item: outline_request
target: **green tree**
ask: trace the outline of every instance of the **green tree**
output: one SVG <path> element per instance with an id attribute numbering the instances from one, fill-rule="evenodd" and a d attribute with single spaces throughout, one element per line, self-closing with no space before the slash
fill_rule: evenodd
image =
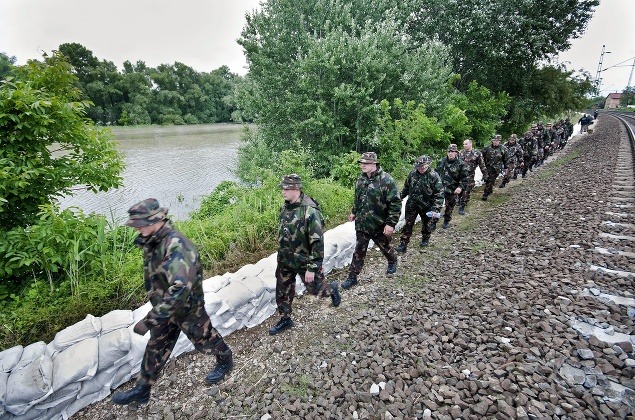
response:
<path id="1" fill-rule="evenodd" d="M 41 205 L 54 203 L 56 198 L 72 192 L 72 187 L 82 185 L 92 191 L 103 191 L 121 184 L 120 173 L 123 167 L 123 159 L 118 153 L 108 131 L 95 127 L 85 116 L 89 103 L 80 100 L 80 93 L 75 84 L 77 79 L 71 72 L 71 67 L 60 54 L 55 53 L 49 57 L 45 56 L 42 62 L 31 60 L 25 66 L 16 67 L 13 78 L 0 82 L 0 230 L 6 231 L 18 226 L 27 226 L 33 222 Z"/>
<path id="2" fill-rule="evenodd" d="M 635 87 L 629 86 L 622 93 L 620 104 L 621 107 L 627 107 L 630 105 L 634 105 L 635 103 Z"/>
<path id="3" fill-rule="evenodd" d="M 0 80 L 4 79 L 11 71 L 16 61 L 16 56 L 10 56 L 0 51 Z"/>

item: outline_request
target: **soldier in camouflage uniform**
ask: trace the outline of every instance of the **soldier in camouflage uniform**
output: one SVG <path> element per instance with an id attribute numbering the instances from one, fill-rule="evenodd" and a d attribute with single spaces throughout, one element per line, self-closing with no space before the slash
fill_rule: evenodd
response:
<path id="1" fill-rule="evenodd" d="M 524 164 L 523 155 L 523 151 L 521 145 L 518 143 L 516 134 L 512 134 L 508 140 L 503 146 L 507 148 L 508 154 L 508 164 L 504 174 L 503 179 L 498 188 L 504 188 L 507 183 L 509 183 L 510 179 L 517 179 L 517 174 L 522 171 L 522 168 Z"/>
<path id="2" fill-rule="evenodd" d="M 167 217 L 168 209 L 160 206 L 156 199 L 150 198 L 136 204 L 129 209 L 129 219 L 125 225 L 135 228 L 140 234 L 135 240 L 135 244 L 143 249 L 144 277 L 145 287 L 153 309 L 133 327 L 133 332 L 144 336 L 150 330 L 150 337 L 148 341 L 135 387 L 126 392 L 118 392 L 113 395 L 112 401 L 117 404 L 127 404 L 132 402 L 147 403 L 150 396 L 150 390 L 168 359 L 181 332 L 185 333 L 197 350 L 205 354 L 212 354 L 216 356 L 217 366 L 206 376 L 206 381 L 211 384 L 220 382 L 233 366 L 232 352 L 212 324 L 205 310 L 202 283 L 203 272 L 200 264 L 198 251 L 194 244 L 175 228 Z"/>
<path id="3" fill-rule="evenodd" d="M 356 182 L 355 191 L 355 200 L 348 221 L 355 221 L 356 237 L 356 245 L 347 279 L 342 285 L 343 289 L 348 289 L 358 283 L 357 278 L 362 269 L 370 240 L 376 244 L 388 261 L 387 275 L 396 273 L 398 260 L 396 251 L 392 248 L 390 244 L 395 225 L 399 222 L 401 211 L 401 201 L 396 183 L 391 175 L 381 169 L 377 161 L 377 155 L 373 152 L 364 152 L 358 162 L 361 168 L 362 172 Z"/>
<path id="4" fill-rule="evenodd" d="M 309 293 L 323 297 L 331 297 L 333 306 L 338 307 L 341 302 L 338 282 L 327 283 L 323 272 L 324 244 L 323 230 L 324 222 L 318 203 L 302 191 L 302 182 L 300 176 L 293 174 L 282 177 L 280 184 L 282 195 L 285 201 L 280 210 L 279 221 L 277 264 L 275 275 L 276 279 L 276 302 L 281 318 L 277 324 L 270 328 L 269 335 L 275 335 L 293 326 L 293 322 L 290 316 L 292 303 L 295 295 L 295 283 L 297 274 L 301 278 Z"/>
<path id="5" fill-rule="evenodd" d="M 436 216 L 439 215 L 444 200 L 443 189 L 443 184 L 440 175 L 430 168 L 431 161 L 430 157 L 423 155 L 417 159 L 413 170 L 407 177 L 400 195 L 402 199 L 409 197 L 405 207 L 405 222 L 400 239 L 400 244 L 396 249 L 397 252 L 402 253 L 406 252 L 408 244 L 412 235 L 417 216 L 421 216 L 421 230 L 422 238 L 420 243 L 420 247 L 424 247 L 428 245 L 432 230 L 432 226 L 438 220 Z M 432 211 L 432 215 L 428 214 Z"/>
<path id="6" fill-rule="evenodd" d="M 487 170 L 487 178 L 484 180 L 485 186 L 482 198 L 483 202 L 487 200 L 488 196 L 492 194 L 494 185 L 497 177 L 501 170 L 502 169 L 506 169 L 508 160 L 508 153 L 506 147 L 501 144 L 502 135 L 496 134 L 493 138 L 491 144 L 484 148 L 482 152 Z"/>
<path id="7" fill-rule="evenodd" d="M 537 143 L 531 132 L 532 131 L 527 131 L 519 141 L 519 143 L 523 151 L 523 160 L 522 177 L 525 178 L 528 170 L 532 171 L 532 168 L 536 161 L 537 149 Z"/>
<path id="8" fill-rule="evenodd" d="M 543 137 L 542 128 L 534 124 L 531 128 L 532 134 L 535 140 L 537 149 L 536 160 L 535 165 L 534 163 L 534 168 L 541 166 L 544 160 L 544 144 Z"/>
<path id="9" fill-rule="evenodd" d="M 456 203 L 457 199 L 463 190 L 467 187 L 469 176 L 467 167 L 463 161 L 458 157 L 459 151 L 456 144 L 450 144 L 447 150 L 447 155 L 439 161 L 436 168 L 436 172 L 440 175 L 444 187 L 445 203 L 444 222 L 442 228 L 447 229 L 452 218 L 452 213 Z"/>
<path id="10" fill-rule="evenodd" d="M 459 197 L 459 209 L 458 211 L 460 215 L 465 215 L 465 209 L 470 199 L 471 193 L 475 185 L 475 173 L 477 165 L 481 169 L 483 179 L 487 179 L 487 170 L 481 152 L 473 148 L 472 138 L 466 138 L 463 143 L 463 150 L 459 153 L 459 157 L 465 164 L 468 171 L 468 182 L 466 188 L 461 193 Z"/>

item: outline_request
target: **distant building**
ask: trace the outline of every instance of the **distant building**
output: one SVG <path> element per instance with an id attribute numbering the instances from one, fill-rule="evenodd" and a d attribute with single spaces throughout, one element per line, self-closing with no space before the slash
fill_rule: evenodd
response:
<path id="1" fill-rule="evenodd" d="M 604 108 L 607 109 L 612 109 L 620 107 L 620 103 L 622 95 L 621 93 L 610 93 L 606 98 Z"/>

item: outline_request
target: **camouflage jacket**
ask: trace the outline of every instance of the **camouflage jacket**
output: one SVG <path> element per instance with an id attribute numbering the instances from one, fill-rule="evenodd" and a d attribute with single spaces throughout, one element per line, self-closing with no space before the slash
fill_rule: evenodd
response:
<path id="1" fill-rule="evenodd" d="M 461 159 L 457 157 L 454 161 L 450 161 L 446 156 L 437 163 L 436 171 L 440 176 L 446 193 L 451 194 L 459 187 L 465 190 L 469 181 L 469 176 L 467 167 Z"/>
<path id="2" fill-rule="evenodd" d="M 536 140 L 533 136 L 527 137 L 523 137 L 518 140 L 518 144 L 522 147 L 524 157 L 529 157 L 536 156 L 537 152 L 537 144 Z"/>
<path id="3" fill-rule="evenodd" d="M 401 192 L 401 198 L 409 197 L 406 207 L 407 209 L 415 206 L 424 210 L 430 210 L 436 212 L 440 212 L 444 202 L 443 185 L 440 175 L 435 171 L 430 168 L 422 174 L 415 170 L 410 173 L 407 177 Z"/>
<path id="4" fill-rule="evenodd" d="M 378 166 L 376 171 L 369 177 L 363 173 L 357 178 L 355 189 L 355 197 L 353 207 L 351 212 L 355 217 L 355 226 L 356 230 L 372 234 L 377 233 L 382 231 L 385 225 L 394 226 L 398 223 L 401 213 L 401 202 L 397 186 L 392 176 Z"/>
<path id="5" fill-rule="evenodd" d="M 285 201 L 280 210 L 279 221 L 277 262 L 298 272 L 319 272 L 322 267 L 324 255 L 324 240 L 323 235 L 324 221 L 318 203 L 306 194 L 302 193 L 296 202 L 290 203 Z"/>
<path id="6" fill-rule="evenodd" d="M 508 141 L 504 145 L 508 151 L 508 157 L 509 163 L 513 163 L 522 162 L 524 153 L 522 147 L 518 141 L 513 144 Z"/>
<path id="7" fill-rule="evenodd" d="M 151 237 L 138 236 L 135 240 L 135 244 L 143 249 L 144 280 L 148 298 L 153 307 L 145 318 L 145 325 L 150 328 L 155 325 L 166 324 L 170 319 L 183 317 L 188 314 L 194 304 L 204 300 L 202 285 L 203 274 L 199 259 L 199 254 L 196 246 L 179 231 L 172 226 L 172 222 L 168 220 L 162 228 Z"/>
<path id="8" fill-rule="evenodd" d="M 469 151 L 461 150 L 459 154 L 459 158 L 464 162 L 468 171 L 468 176 L 470 181 L 474 181 L 475 171 L 477 166 L 479 167 L 483 175 L 483 178 L 487 178 L 487 172 L 483 158 L 482 153 L 476 149 L 473 149 Z"/>
<path id="9" fill-rule="evenodd" d="M 486 167 L 488 168 L 488 174 L 491 176 L 497 177 L 499 172 L 500 172 L 501 168 L 506 168 L 508 163 L 508 151 L 506 147 L 502 145 L 495 147 L 491 144 L 484 148 L 482 152 Z M 491 167 L 492 171 L 489 171 Z"/>

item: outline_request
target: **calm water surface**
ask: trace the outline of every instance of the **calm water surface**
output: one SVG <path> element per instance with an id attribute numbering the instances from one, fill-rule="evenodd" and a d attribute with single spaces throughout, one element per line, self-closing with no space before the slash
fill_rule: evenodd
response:
<path id="1" fill-rule="evenodd" d="M 127 215 L 127 209 L 133 204 L 145 198 L 152 197 L 157 198 L 162 206 L 170 207 L 170 215 L 175 219 L 185 219 L 192 210 L 197 210 L 202 196 L 209 194 L 222 180 L 237 180 L 232 172 L 236 165 L 240 136 L 244 126 L 229 124 L 211 124 L 207 125 L 142 127 L 127 128 L 115 126 L 112 130 L 118 145 L 118 150 L 123 153 L 126 167 L 123 172 L 123 187 L 95 194 L 85 190 L 78 191 L 72 196 L 63 198 L 60 202 L 62 208 L 76 206 L 89 213 L 94 212 L 106 215 L 119 222 L 123 222 Z"/>

